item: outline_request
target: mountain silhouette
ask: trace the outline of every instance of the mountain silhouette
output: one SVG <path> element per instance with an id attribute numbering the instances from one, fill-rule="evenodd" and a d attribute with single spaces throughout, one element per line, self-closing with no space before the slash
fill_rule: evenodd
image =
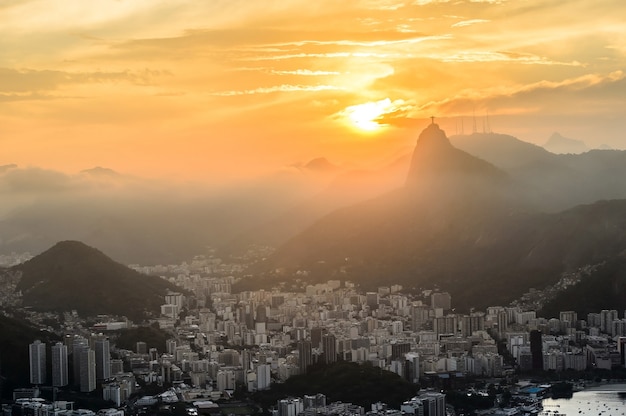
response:
<path id="1" fill-rule="evenodd" d="M 174 286 L 160 278 L 141 274 L 111 259 L 98 250 L 78 241 L 62 241 L 23 264 L 12 267 L 11 272 L 20 272 L 22 276 L 16 288 L 22 292 L 24 305 L 43 311 L 65 311 L 76 310 L 83 316 L 94 316 L 100 314 L 124 315 L 134 320 L 140 320 L 149 315 L 158 314 L 160 305 L 164 303 L 164 296 L 168 290 L 175 290 Z"/>
<path id="2" fill-rule="evenodd" d="M 407 186 L 422 186 L 428 183 L 437 182 L 435 183 L 449 182 L 454 185 L 458 185 L 469 178 L 484 180 L 502 180 L 506 175 L 491 164 L 454 147 L 450 142 L 445 133 L 437 124 L 432 123 L 421 132 L 414 150 L 407 179 Z"/>
<path id="3" fill-rule="evenodd" d="M 334 172 L 340 170 L 340 168 L 334 165 L 325 158 L 323 157 L 320 157 L 312 159 L 303 166 L 304 169 L 313 171 L 322 172 Z"/>
<path id="4" fill-rule="evenodd" d="M 405 186 L 380 197 L 332 212 L 279 248 L 263 265 L 265 279 L 283 279 L 298 271 L 308 270 L 310 279 L 324 281 L 330 278 L 351 280 L 368 289 L 396 283 L 412 288 L 438 286 L 451 292 L 456 307 L 463 309 L 508 303 L 532 287 L 542 287 L 559 279 L 561 273 L 617 254 L 626 248 L 626 201 L 605 201 L 552 214 L 535 211 L 527 201 L 527 189 L 515 179 L 490 163 L 455 148 L 434 122 L 421 133 L 417 142 Z"/>
<path id="5" fill-rule="evenodd" d="M 326 188 L 301 202 L 285 208 L 269 221 L 246 231 L 229 243 L 228 251 L 239 251 L 247 249 L 251 244 L 268 244 L 275 247 L 285 243 L 289 238 L 293 237 L 322 217 L 339 208 L 352 205 L 381 195 L 405 183 L 410 158 L 407 154 L 378 169 L 364 170 L 348 170 L 337 175 Z"/>
<path id="6" fill-rule="evenodd" d="M 519 196 L 540 211 L 557 212 L 582 204 L 590 204 L 600 200 L 608 200 L 626 198 L 626 182 L 621 179 L 626 176 L 626 151 L 616 150 L 591 150 L 581 154 L 555 154 L 535 145 L 507 135 L 490 133 L 475 133 L 471 135 L 451 137 L 453 145 L 502 169 L 521 187 L 518 191 L 525 194 Z"/>
<path id="7" fill-rule="evenodd" d="M 482 159 L 507 172 L 528 166 L 537 166 L 543 164 L 548 164 L 557 163 L 558 157 L 544 148 L 518 139 L 510 135 L 493 133 L 474 133 L 470 135 L 461 135 L 451 136 L 450 141 L 453 146 L 466 152 L 472 155 Z"/>
<path id="8" fill-rule="evenodd" d="M 583 153 L 588 151 L 589 149 L 586 144 L 582 141 L 565 137 L 559 133 L 555 131 L 550 137 L 543 147 L 549 151 L 556 154 L 578 154 Z"/>

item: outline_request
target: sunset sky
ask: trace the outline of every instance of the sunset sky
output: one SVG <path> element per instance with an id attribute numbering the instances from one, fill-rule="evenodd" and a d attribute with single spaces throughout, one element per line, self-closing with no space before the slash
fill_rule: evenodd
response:
<path id="1" fill-rule="evenodd" d="M 479 131 L 487 113 L 492 130 L 542 145 L 554 131 L 594 146 L 626 147 L 626 9 L 623 0 L 412 0 L 369 0 L 365 1 L 307 0 L 75 0 L 61 1 L 23 0 L 0 2 L 0 165 L 12 163 L 70 172 L 101 166 L 134 175 L 183 179 L 245 177 L 322 156 L 339 165 L 370 166 L 386 163 L 410 148 L 432 114 L 449 135 L 472 129 L 472 114 L 476 114 Z"/>

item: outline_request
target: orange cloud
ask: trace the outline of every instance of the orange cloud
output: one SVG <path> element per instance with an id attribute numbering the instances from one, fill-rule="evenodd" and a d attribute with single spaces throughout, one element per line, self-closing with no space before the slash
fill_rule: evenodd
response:
<path id="1" fill-rule="evenodd" d="M 368 165 L 413 143 L 413 129 L 433 114 L 442 120 L 469 114 L 476 108 L 497 115 L 507 114 L 505 130 L 535 125 L 555 131 L 573 113 L 578 123 L 625 119 L 623 67 L 625 30 L 620 0 L 563 4 L 543 0 L 513 1 L 480 0 L 430 1 L 375 0 L 358 2 L 287 0 L 279 2 L 252 2 L 245 0 L 214 2 L 139 0 L 131 2 L 90 1 L 68 5 L 32 0 L 0 5 L 0 138 L 4 144 L 2 164 L 37 165 L 67 171 L 100 165 L 135 174 L 189 178 L 197 176 L 250 175 L 322 155 L 343 164 Z M 360 131 L 345 121 L 348 108 L 383 101 L 389 96 L 389 105 L 373 104 L 375 110 L 362 116 L 371 126 L 386 125 L 370 131 L 365 142 Z M 597 126 L 605 142 L 619 148 L 624 126 L 615 121 Z M 568 135 L 593 143 L 594 137 L 576 137 L 575 130 Z M 592 130 L 580 128 L 581 136 Z"/>

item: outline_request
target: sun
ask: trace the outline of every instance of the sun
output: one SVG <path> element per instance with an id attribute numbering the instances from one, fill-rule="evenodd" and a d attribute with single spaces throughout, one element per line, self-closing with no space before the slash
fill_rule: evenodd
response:
<path id="1" fill-rule="evenodd" d="M 343 112 L 343 113 L 354 126 L 363 131 L 375 131 L 384 126 L 378 122 L 378 121 L 381 116 L 389 112 L 392 107 L 392 101 L 387 97 L 386 99 L 364 103 L 347 107 Z"/>

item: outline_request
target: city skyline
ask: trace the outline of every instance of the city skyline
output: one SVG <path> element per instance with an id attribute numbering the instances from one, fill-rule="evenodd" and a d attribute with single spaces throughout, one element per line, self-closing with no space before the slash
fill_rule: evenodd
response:
<path id="1" fill-rule="evenodd" d="M 0 3 L 0 199 L 0 398 L 4 415 L 46 414 L 96 416 L 229 413 L 274 415 L 357 414 L 368 416 L 469 414 L 490 408 L 496 414 L 538 415 L 547 397 L 571 396 L 591 381 L 626 380 L 626 86 L 626 10 L 619 0 L 362 0 L 356 1 L 250 0 L 107 0 L 52 2 L 27 0 Z"/>

